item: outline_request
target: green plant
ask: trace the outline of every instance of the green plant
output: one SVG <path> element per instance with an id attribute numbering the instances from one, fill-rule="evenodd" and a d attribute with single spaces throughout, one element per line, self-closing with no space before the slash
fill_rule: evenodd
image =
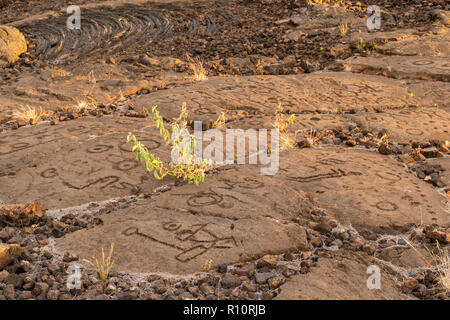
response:
<path id="1" fill-rule="evenodd" d="M 186 128 L 186 121 L 187 111 L 186 106 L 184 103 L 179 117 L 171 125 L 171 130 L 166 129 L 164 125 L 164 121 L 155 105 L 152 109 L 152 114 L 151 118 L 160 130 L 160 134 L 164 141 L 171 147 L 172 151 L 178 152 L 180 162 L 176 164 L 172 162 L 166 164 L 158 157 L 150 153 L 146 147 L 135 138 L 130 132 L 127 138 L 127 142 L 133 141 L 134 145 L 132 150 L 136 155 L 137 161 L 141 162 L 143 159 L 145 163 L 145 167 L 149 172 L 153 172 L 155 178 L 159 180 L 168 175 L 191 182 L 192 180 L 196 185 L 204 181 L 205 173 L 208 169 L 208 162 L 204 160 L 195 159 L 194 155 L 195 139 L 193 135 L 189 134 Z"/>
<path id="2" fill-rule="evenodd" d="M 360 52 L 366 51 L 365 50 L 365 43 L 361 37 L 360 40 L 357 46 L 357 50 Z"/>
<path id="3" fill-rule="evenodd" d="M 294 123 L 296 117 L 293 113 L 289 118 L 286 118 L 283 112 L 283 108 L 280 103 L 278 106 L 275 116 L 275 119 L 273 125 L 275 128 L 279 130 L 280 136 L 280 142 L 281 146 L 285 149 L 289 149 L 293 147 L 294 143 L 294 140 L 289 133 L 287 129 L 288 129 L 289 125 Z"/>

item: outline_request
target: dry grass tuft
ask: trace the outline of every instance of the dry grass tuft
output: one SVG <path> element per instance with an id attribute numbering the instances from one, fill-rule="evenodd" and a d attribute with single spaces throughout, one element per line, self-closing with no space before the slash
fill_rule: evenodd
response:
<path id="1" fill-rule="evenodd" d="M 104 249 L 102 247 L 102 257 L 100 261 L 97 258 L 93 257 L 94 261 L 95 259 L 95 264 L 90 261 L 86 259 L 84 259 L 84 261 L 95 267 L 97 271 L 99 278 L 104 281 L 107 279 L 114 263 L 113 259 L 112 261 L 112 256 L 114 248 L 114 244 L 112 243 L 110 247 L 110 249 L 109 253 L 107 257 L 105 257 Z"/>
<path id="2" fill-rule="evenodd" d="M 92 110 L 97 108 L 97 103 L 92 99 L 88 99 L 92 101 L 88 101 L 84 100 L 79 102 L 75 105 L 70 108 L 70 109 L 77 110 Z"/>
<path id="3" fill-rule="evenodd" d="M 203 265 L 202 268 L 203 271 L 205 272 L 209 272 L 212 266 L 213 260 L 209 259 L 210 260 L 206 260 Z"/>
<path id="4" fill-rule="evenodd" d="M 348 34 L 349 28 L 347 24 L 340 24 L 339 27 L 340 32 L 342 36 L 346 36 Z"/>
<path id="5" fill-rule="evenodd" d="M 325 10 L 326 10 L 331 7 L 337 8 L 341 8 L 345 10 L 364 12 L 366 11 L 366 8 L 362 7 L 362 4 L 358 1 L 353 4 L 351 0 L 307 0 L 307 5 L 312 6 L 322 5 Z"/>
<path id="6" fill-rule="evenodd" d="M 17 110 L 13 111 L 12 117 L 14 120 L 37 121 L 41 119 L 42 117 L 50 115 L 52 112 L 42 110 L 41 108 L 36 108 L 26 105 L 21 107 Z"/>
<path id="7" fill-rule="evenodd" d="M 436 242 L 437 248 L 437 252 L 435 253 L 430 253 L 433 258 L 435 265 L 436 268 L 439 275 L 439 280 L 443 287 L 448 291 L 450 291 L 450 258 L 448 248 L 442 248 L 439 244 L 439 242 Z"/>
<path id="8" fill-rule="evenodd" d="M 216 129 L 220 129 L 224 127 L 225 125 L 226 119 L 225 114 L 226 113 L 222 112 L 217 119 L 212 125 L 212 127 Z"/>
<path id="9" fill-rule="evenodd" d="M 283 107 L 279 104 L 275 115 L 275 119 L 273 125 L 277 129 L 279 130 L 279 139 L 281 148 L 286 149 L 290 149 L 294 147 L 295 139 L 289 134 L 288 129 L 289 125 L 293 123 L 295 119 L 295 115 L 291 115 L 288 119 L 283 112 Z"/>
<path id="10" fill-rule="evenodd" d="M 193 74 L 193 78 L 197 81 L 202 81 L 207 79 L 207 70 L 205 69 L 203 61 L 199 58 L 197 58 L 193 59 L 188 56 L 189 68 L 192 70 Z"/>
<path id="11" fill-rule="evenodd" d="M 429 254 L 431 258 L 431 260 L 424 257 L 424 255 L 417 250 L 409 241 L 405 241 L 421 258 L 429 269 L 437 272 L 439 281 L 443 288 L 450 292 L 450 258 L 448 248 L 442 248 L 439 243 L 439 241 L 436 241 L 436 249 L 435 251 L 428 249 L 425 245 L 425 248 Z"/>
<path id="12" fill-rule="evenodd" d="M 315 130 L 316 129 L 311 128 L 310 130 L 304 130 L 296 131 L 296 136 L 300 133 L 305 140 L 306 144 L 306 145 L 302 147 L 311 147 L 318 146 L 320 143 L 321 138 L 324 136 L 324 132 L 320 132 Z"/>

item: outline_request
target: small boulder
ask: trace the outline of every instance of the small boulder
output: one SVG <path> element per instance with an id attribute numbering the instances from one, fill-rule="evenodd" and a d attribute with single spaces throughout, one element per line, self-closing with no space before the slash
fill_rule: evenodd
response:
<path id="1" fill-rule="evenodd" d="M 41 203 L 33 203 L 35 202 L 27 204 L 13 204 L 4 206 L 0 208 L 0 227 L 11 226 L 16 226 L 20 227 L 29 226 L 38 222 L 44 215 Z"/>
<path id="2" fill-rule="evenodd" d="M 425 236 L 430 239 L 439 241 L 439 242 L 447 244 L 448 243 L 450 243 L 450 233 L 436 230 L 428 230 L 425 232 Z"/>
<path id="3" fill-rule="evenodd" d="M 0 269 L 2 269 L 3 268 L 16 259 L 21 256 L 22 252 L 22 249 L 19 245 L 15 244 L 4 244 L 0 243 Z"/>
<path id="4" fill-rule="evenodd" d="M 0 28 L 0 66 L 8 65 L 17 61 L 19 57 L 19 55 L 27 51 L 27 44 L 24 35 L 17 29 L 13 27 L 9 26 L 1 25 Z"/>
<path id="5" fill-rule="evenodd" d="M 260 268 L 267 267 L 271 269 L 277 268 L 276 267 L 278 262 L 278 258 L 276 256 L 270 255 L 266 255 L 257 261 L 257 268 Z"/>

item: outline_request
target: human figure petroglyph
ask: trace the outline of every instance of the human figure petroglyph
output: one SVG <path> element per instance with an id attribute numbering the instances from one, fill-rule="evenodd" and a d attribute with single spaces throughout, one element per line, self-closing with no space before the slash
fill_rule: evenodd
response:
<path id="1" fill-rule="evenodd" d="M 321 174 L 306 176 L 296 176 L 288 175 L 286 179 L 299 182 L 308 182 L 322 180 L 324 179 L 337 178 L 353 175 L 358 176 L 363 174 L 359 172 L 345 172 L 344 170 L 340 169 L 331 169 L 329 172 Z"/>
<path id="2" fill-rule="evenodd" d="M 173 238 L 172 241 L 162 240 L 155 236 L 141 231 L 136 227 L 130 227 L 121 232 L 126 236 L 131 236 L 136 235 L 141 237 L 167 246 L 178 250 L 180 252 L 175 257 L 175 259 L 181 262 L 188 262 L 204 254 L 213 249 L 229 249 L 238 244 L 233 236 L 223 237 L 217 235 L 208 229 L 208 224 L 196 224 L 190 225 L 185 228 L 184 229 L 182 224 L 170 221 L 161 224 L 162 229 L 172 234 Z"/>

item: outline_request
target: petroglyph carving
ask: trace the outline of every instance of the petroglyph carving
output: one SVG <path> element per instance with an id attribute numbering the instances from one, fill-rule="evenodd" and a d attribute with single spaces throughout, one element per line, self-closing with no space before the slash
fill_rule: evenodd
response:
<path id="1" fill-rule="evenodd" d="M 157 238 L 148 233 L 141 232 L 138 227 L 130 227 L 122 232 L 125 236 L 131 236 L 135 235 L 178 250 L 179 252 L 174 258 L 181 262 L 187 262 L 192 260 L 214 249 L 227 249 L 232 248 L 237 245 L 236 240 L 231 236 L 226 237 L 218 235 L 208 229 L 208 224 L 198 224 L 190 225 L 185 228 L 179 223 L 172 221 L 162 223 L 161 227 L 172 235 L 173 238 L 169 240 Z"/>

